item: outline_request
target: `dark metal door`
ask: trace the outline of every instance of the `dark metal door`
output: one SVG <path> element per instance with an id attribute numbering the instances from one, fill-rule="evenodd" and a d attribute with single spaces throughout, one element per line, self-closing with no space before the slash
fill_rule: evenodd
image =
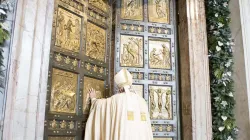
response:
<path id="1" fill-rule="evenodd" d="M 133 86 L 137 93 L 144 97 L 148 103 L 152 125 L 154 140 L 175 140 L 179 139 L 178 134 L 178 110 L 177 73 L 177 58 L 175 14 L 175 1 L 171 0 L 118 0 L 116 3 L 116 25 L 115 48 L 115 72 L 118 72 L 121 68 L 126 67 L 133 75 L 134 80 L 133 82 Z"/>
<path id="2" fill-rule="evenodd" d="M 95 0 L 55 0 L 55 1 L 52 36 L 50 56 L 50 64 L 49 69 L 46 108 L 44 139 L 47 140 L 83 140 L 84 134 L 84 126 L 88 115 L 89 103 L 87 95 L 88 89 L 92 88 L 96 89 L 99 98 L 108 96 L 109 90 L 109 59 L 111 40 L 111 10 L 110 3 L 102 0 L 97 1 Z"/>

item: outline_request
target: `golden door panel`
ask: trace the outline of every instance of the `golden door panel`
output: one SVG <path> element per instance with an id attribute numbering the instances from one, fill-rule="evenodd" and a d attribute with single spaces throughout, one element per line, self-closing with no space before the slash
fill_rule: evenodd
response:
<path id="1" fill-rule="evenodd" d="M 150 98 L 150 115 L 151 119 L 168 119 L 168 120 L 172 119 L 172 97 L 171 99 L 172 94 L 171 87 L 167 86 L 149 86 Z"/>
<path id="2" fill-rule="evenodd" d="M 121 35 L 120 53 L 120 64 L 121 66 L 130 67 L 143 67 L 143 37 L 135 36 L 133 36 Z"/>
<path id="3" fill-rule="evenodd" d="M 169 0 L 149 0 L 148 8 L 149 22 L 168 23 L 169 23 Z"/>
<path id="4" fill-rule="evenodd" d="M 51 98 L 50 107 L 50 111 L 53 112 L 58 112 L 71 113 L 75 113 L 76 111 L 75 106 L 76 108 L 76 99 L 77 81 L 77 74 L 76 74 L 53 68 L 52 81 Z"/>
<path id="5" fill-rule="evenodd" d="M 81 18 L 72 13 L 65 10 L 61 8 L 58 8 L 57 18 L 56 31 L 56 46 L 61 48 L 75 52 L 79 52 L 80 46 L 81 25 Z"/>
<path id="6" fill-rule="evenodd" d="M 104 29 L 89 22 L 87 24 L 87 38 L 86 51 L 86 55 L 90 57 L 91 58 L 101 61 L 105 62 L 105 58 L 106 38 L 106 33 Z"/>
<path id="7" fill-rule="evenodd" d="M 143 95 L 144 91 L 143 93 L 144 89 L 143 91 L 143 85 L 132 85 L 132 88 L 135 90 L 136 94 L 141 95 L 139 96 L 144 97 Z"/>
<path id="8" fill-rule="evenodd" d="M 89 97 L 88 93 L 89 89 L 93 88 L 96 92 L 96 98 L 98 98 L 99 99 L 104 97 L 105 89 L 104 85 L 104 81 L 103 80 L 99 80 L 94 78 L 86 77 L 84 77 L 84 83 L 83 87 L 84 85 L 83 94 L 84 92 L 83 99 L 83 111 L 84 113 L 88 112 L 90 106 L 89 101 Z"/>
<path id="9" fill-rule="evenodd" d="M 90 4 L 105 12 L 107 12 L 107 2 L 106 4 L 105 0 L 89 0 L 89 4 Z"/>
<path id="10" fill-rule="evenodd" d="M 48 137 L 48 140 L 75 140 L 75 137 Z"/>
<path id="11" fill-rule="evenodd" d="M 171 69 L 171 61 L 170 44 L 169 40 L 165 39 L 166 40 L 158 39 L 149 39 L 149 68 L 154 68 L 167 69 Z"/>
<path id="12" fill-rule="evenodd" d="M 123 19 L 138 20 L 143 20 L 143 1 L 141 0 L 122 0 L 121 17 Z"/>

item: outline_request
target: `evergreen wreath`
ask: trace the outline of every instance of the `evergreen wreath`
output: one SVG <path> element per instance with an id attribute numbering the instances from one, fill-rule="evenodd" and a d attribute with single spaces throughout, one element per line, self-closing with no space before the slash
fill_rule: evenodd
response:
<path id="1" fill-rule="evenodd" d="M 206 11 L 207 33 L 208 43 L 209 57 L 210 79 L 211 96 L 212 108 L 212 120 L 213 140 L 236 140 L 237 132 L 238 130 L 235 124 L 234 109 L 235 105 L 234 94 L 234 90 L 233 88 L 234 82 L 232 78 L 233 68 L 233 52 L 232 48 L 234 44 L 232 39 L 231 32 L 229 26 L 230 20 L 230 11 L 228 6 L 229 0 L 205 0 Z"/>

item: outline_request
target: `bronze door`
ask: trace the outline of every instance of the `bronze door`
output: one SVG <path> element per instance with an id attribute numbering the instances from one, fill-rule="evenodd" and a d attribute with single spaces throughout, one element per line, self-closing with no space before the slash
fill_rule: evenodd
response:
<path id="1" fill-rule="evenodd" d="M 97 91 L 98 98 L 105 97 L 109 94 L 109 58 L 111 41 L 110 37 L 111 31 L 111 13 L 110 2 L 90 0 L 89 1 L 81 0 L 55 0 L 53 24 L 51 45 L 47 95 L 46 108 L 44 138 L 46 140 L 83 140 L 84 134 L 84 127 L 87 118 L 89 106 L 89 101 L 86 93 L 88 89 L 93 88 Z"/>
<path id="2" fill-rule="evenodd" d="M 178 94 L 177 89 L 178 85 L 177 78 L 177 57 L 176 34 L 175 0 L 121 0 L 116 2 L 116 8 L 115 53 L 115 72 L 118 72 L 121 68 L 126 67 L 134 77 L 133 86 L 136 92 L 142 96 L 148 102 L 153 132 L 154 140 L 175 140 L 179 139 L 178 122 L 179 119 L 178 114 Z"/>

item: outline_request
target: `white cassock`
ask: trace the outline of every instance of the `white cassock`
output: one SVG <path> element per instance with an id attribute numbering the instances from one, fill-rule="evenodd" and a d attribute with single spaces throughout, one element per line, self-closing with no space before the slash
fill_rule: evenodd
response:
<path id="1" fill-rule="evenodd" d="M 132 78 L 127 70 L 123 69 L 121 73 L 120 71 L 115 77 L 115 81 L 119 87 L 124 87 L 125 91 L 124 93 L 117 94 L 109 98 L 105 99 L 92 99 L 92 103 L 88 120 L 86 125 L 85 134 L 85 140 L 153 140 L 151 124 L 148 111 L 148 107 L 146 101 L 139 95 L 129 91 L 127 85 L 132 85 Z M 126 81 L 130 81 L 128 82 L 124 82 L 124 76 L 125 76 Z M 120 81 L 121 78 L 123 81 Z"/>

